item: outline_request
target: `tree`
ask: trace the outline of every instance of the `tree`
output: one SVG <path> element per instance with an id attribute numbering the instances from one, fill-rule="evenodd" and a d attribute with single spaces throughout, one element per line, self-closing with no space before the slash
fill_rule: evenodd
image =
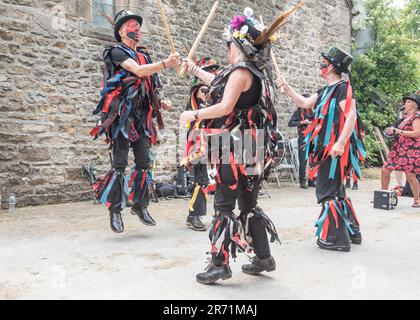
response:
<path id="1" fill-rule="evenodd" d="M 375 165 L 380 164 L 379 147 L 374 139 L 373 130 L 375 126 L 383 128 L 395 122 L 397 113 L 397 107 L 404 96 L 412 93 L 419 89 L 420 79 L 417 71 L 418 61 L 416 57 L 419 43 L 418 36 L 418 24 L 419 0 L 412 0 L 402 9 L 398 9 L 391 6 L 391 0 L 368 0 L 366 4 L 367 17 L 365 22 L 372 28 L 373 46 L 355 59 L 352 69 L 356 96 L 358 100 L 359 111 L 367 129 L 366 147 L 368 152 L 368 163 Z M 417 12 L 417 20 L 414 16 L 413 12 Z"/>

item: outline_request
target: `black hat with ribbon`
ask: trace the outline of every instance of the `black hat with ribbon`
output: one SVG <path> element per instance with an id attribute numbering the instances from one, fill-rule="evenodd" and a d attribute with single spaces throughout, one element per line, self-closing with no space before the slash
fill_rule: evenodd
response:
<path id="1" fill-rule="evenodd" d="M 353 61 L 353 57 L 349 54 L 347 53 L 343 50 L 337 47 L 332 47 L 329 51 L 328 53 L 324 52 L 321 52 L 321 56 L 328 60 L 335 68 L 338 72 L 343 73 L 341 72 L 348 73 L 349 71 L 349 67 Z"/>
<path id="2" fill-rule="evenodd" d="M 417 94 L 413 94 L 409 96 L 403 98 L 403 101 L 406 102 L 406 100 L 410 100 L 416 102 L 417 105 L 420 110 L 420 95 Z"/>
<path id="3" fill-rule="evenodd" d="M 141 27 L 143 20 L 144 19 L 140 16 L 135 14 L 128 10 L 123 10 L 119 12 L 115 15 L 114 22 L 114 35 L 117 41 L 121 42 L 121 36 L 119 35 L 119 31 L 123 24 L 127 21 L 133 19 L 137 20 Z"/>

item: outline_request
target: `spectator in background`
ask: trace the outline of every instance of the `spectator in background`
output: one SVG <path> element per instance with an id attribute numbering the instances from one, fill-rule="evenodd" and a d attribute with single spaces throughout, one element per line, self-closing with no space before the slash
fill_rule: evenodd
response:
<path id="1" fill-rule="evenodd" d="M 313 180 L 307 181 L 307 162 L 305 148 L 304 149 L 305 143 L 304 141 L 305 137 L 304 132 L 307 128 L 312 122 L 314 118 L 314 114 L 312 109 L 297 108 L 290 119 L 288 125 L 290 127 L 297 127 L 298 135 L 299 159 L 299 178 L 300 188 L 307 189 L 309 185 L 311 187 L 315 187 L 315 184 Z M 305 94 L 302 96 L 308 98 L 310 95 Z"/>
<path id="2" fill-rule="evenodd" d="M 397 128 L 393 127 L 388 128 L 384 131 L 389 135 L 395 135 L 394 144 L 383 167 L 381 181 L 383 190 L 387 190 L 389 186 L 391 172 L 395 170 L 405 172 L 406 176 L 414 195 L 414 202 L 413 207 L 418 208 L 420 207 L 420 196 L 419 191 L 420 187 L 416 175 L 420 174 L 420 114 L 419 110 L 420 104 L 420 95 L 415 94 L 404 98 L 404 104 L 406 117 Z"/>

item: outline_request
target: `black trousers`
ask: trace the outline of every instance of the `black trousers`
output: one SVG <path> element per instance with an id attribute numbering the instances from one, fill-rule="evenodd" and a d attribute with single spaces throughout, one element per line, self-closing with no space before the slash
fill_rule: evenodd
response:
<path id="1" fill-rule="evenodd" d="M 324 207 L 330 201 L 338 201 L 341 205 L 345 205 L 346 191 L 344 184 L 342 182 L 340 169 L 338 164 L 337 166 L 334 179 L 329 179 L 330 170 L 332 159 L 328 158 L 326 162 L 320 165 L 318 172 L 316 188 L 316 195 L 319 203 L 322 203 Z M 337 243 L 350 244 L 350 236 L 344 220 L 342 216 L 338 214 L 336 217 L 338 220 L 338 228 L 336 225 L 331 208 L 328 213 L 328 219 L 329 223 L 328 226 L 324 226 L 324 228 L 328 228 L 326 238 L 327 242 Z M 351 213 L 348 218 L 351 223 L 353 231 L 358 232 L 360 231 L 359 225 L 355 221 Z M 333 206 L 332 202 L 329 207 Z"/>
<path id="2" fill-rule="evenodd" d="M 328 158 L 329 159 L 319 166 L 317 178 L 316 193 L 318 204 L 326 201 L 335 199 L 342 200 L 346 197 L 346 190 L 344 185 L 342 182 L 340 170 L 338 164 L 336 171 L 334 179 L 329 179 L 330 170 L 332 159 Z"/>
<path id="3" fill-rule="evenodd" d="M 233 190 L 229 187 L 234 184 L 235 180 L 230 165 L 221 165 L 220 172 L 221 183 L 217 183 L 214 201 L 214 207 L 216 214 L 228 214 L 233 212 L 237 202 L 241 213 L 239 219 L 243 222 L 246 218 L 246 217 L 257 204 L 258 194 L 261 187 L 261 180 L 253 179 L 252 182 L 246 177 L 239 173 L 238 177 L 239 179 L 237 189 Z M 250 232 L 253 240 L 252 244 L 255 254 L 261 259 L 265 259 L 271 256 L 266 228 L 263 222 L 263 220 L 256 217 L 251 217 L 249 223 Z M 222 265 L 225 258 L 222 253 L 212 259 L 216 265 Z M 226 240 L 225 247 L 228 248 L 231 241 L 228 237 Z M 247 189 L 251 186 L 251 190 Z"/>
<path id="4" fill-rule="evenodd" d="M 299 182 L 302 183 L 306 182 L 307 178 L 307 164 L 305 148 L 304 149 L 305 144 L 304 141 L 305 137 L 303 133 L 299 133 L 298 142 L 298 146 L 299 150 L 298 154 L 299 162 Z"/>
<path id="5" fill-rule="evenodd" d="M 193 188 L 194 186 L 193 193 L 190 203 L 189 215 L 190 217 L 197 216 L 202 216 L 206 215 L 207 209 L 207 194 L 202 190 L 207 188 L 209 181 L 207 169 L 207 164 L 193 164 L 194 183 Z"/>
<path id="6" fill-rule="evenodd" d="M 132 143 L 121 134 L 119 134 L 117 138 L 113 140 L 113 168 L 122 171 L 124 171 L 128 164 L 128 158 L 130 145 L 133 150 L 134 159 L 135 163 L 135 169 L 139 171 L 143 171 L 143 174 L 147 174 L 147 171 L 151 168 L 150 152 L 151 144 L 151 140 L 143 134 L 136 142 Z M 150 193 L 148 189 L 146 192 L 142 192 L 142 195 L 136 204 L 138 204 L 142 207 L 148 207 L 150 200 Z"/>

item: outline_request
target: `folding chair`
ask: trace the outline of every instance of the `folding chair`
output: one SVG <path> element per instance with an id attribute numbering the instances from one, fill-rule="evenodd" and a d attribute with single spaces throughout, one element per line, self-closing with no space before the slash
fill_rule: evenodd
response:
<path id="1" fill-rule="evenodd" d="M 282 170 L 286 170 L 290 177 L 293 184 L 296 184 L 295 178 L 297 173 L 295 164 L 294 160 L 294 156 L 290 145 L 290 141 L 285 140 L 284 138 L 284 151 L 281 157 L 276 159 L 278 163 L 277 165 L 272 168 L 272 170 L 274 173 L 278 185 L 281 189 L 280 174 Z"/>
<path id="2" fill-rule="evenodd" d="M 290 139 L 289 143 L 289 147 L 291 156 L 292 164 L 294 164 L 294 171 L 296 179 L 298 179 L 299 175 L 299 151 L 298 138 L 293 138 L 295 139 Z"/>

